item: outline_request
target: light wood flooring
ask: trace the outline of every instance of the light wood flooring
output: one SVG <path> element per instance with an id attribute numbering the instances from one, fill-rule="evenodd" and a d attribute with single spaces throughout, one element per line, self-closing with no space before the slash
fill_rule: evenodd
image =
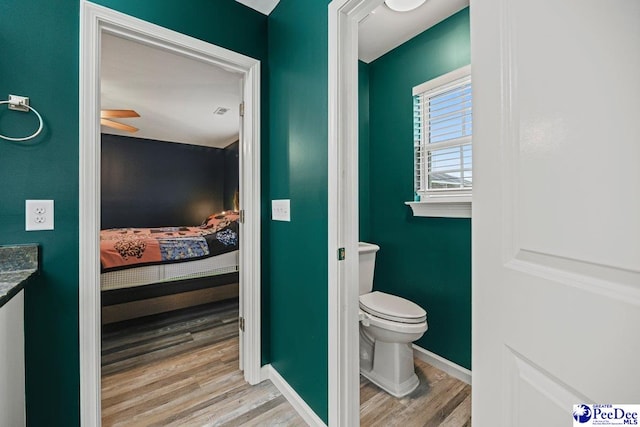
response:
<path id="1" fill-rule="evenodd" d="M 102 426 L 305 426 L 303 420 L 269 380 L 254 386 L 247 384 L 238 368 L 238 305 L 236 300 L 208 305 L 168 315 L 154 316 L 145 322 L 129 322 L 124 328 L 120 325 L 109 326 L 103 331 L 102 372 Z"/>
<path id="2" fill-rule="evenodd" d="M 269 380 L 254 386 L 248 385 L 238 369 L 237 300 L 206 305 L 196 308 L 108 326 L 103 329 L 102 374 L 102 418 L 104 426 L 304 426 L 307 425 Z M 416 359 L 416 371 L 421 381 L 417 390 L 408 396 L 400 399 L 393 398 L 361 376 L 361 426 L 444 426 L 453 427 L 470 426 L 470 387 L 423 362 Z"/>
<path id="3" fill-rule="evenodd" d="M 394 426 L 411 427 L 429 427 L 433 426 L 460 427 L 467 427 L 471 425 L 471 386 L 435 368 L 419 359 L 415 358 L 415 369 L 421 383 L 414 392 L 402 398 L 396 398 L 383 391 L 362 376 L 360 383 L 360 410 L 361 426 L 374 427 L 390 427 Z"/>

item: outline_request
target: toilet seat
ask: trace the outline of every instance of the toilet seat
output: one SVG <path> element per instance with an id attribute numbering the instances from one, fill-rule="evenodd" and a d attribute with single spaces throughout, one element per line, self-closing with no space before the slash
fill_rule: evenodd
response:
<path id="1" fill-rule="evenodd" d="M 426 311 L 416 304 L 403 298 L 377 291 L 366 294 L 360 295 L 359 301 L 361 310 L 373 316 L 389 321 L 408 324 L 418 324 L 426 321 Z"/>
<path id="2" fill-rule="evenodd" d="M 423 334 L 428 328 L 426 320 L 419 323 L 405 323 L 384 319 L 363 311 L 361 311 L 361 325 L 365 327 L 375 327 L 401 334 Z"/>

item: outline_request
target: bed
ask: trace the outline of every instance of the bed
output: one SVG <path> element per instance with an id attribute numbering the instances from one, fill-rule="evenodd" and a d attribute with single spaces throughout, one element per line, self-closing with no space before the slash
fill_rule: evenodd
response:
<path id="1" fill-rule="evenodd" d="M 238 295 L 239 247 L 239 215 L 237 211 L 227 211 L 210 215 L 200 226 L 184 226 L 149 228 L 120 228 L 101 230 L 100 240 L 102 323 L 106 324 L 235 297 Z"/>

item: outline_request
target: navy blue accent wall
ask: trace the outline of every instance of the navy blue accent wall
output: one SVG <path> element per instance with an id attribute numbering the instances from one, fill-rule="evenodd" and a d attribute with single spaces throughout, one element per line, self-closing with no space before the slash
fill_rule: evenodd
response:
<path id="1" fill-rule="evenodd" d="M 239 190 L 239 143 L 236 142 L 224 148 L 224 198 L 223 198 L 225 210 L 232 210 L 237 209 L 235 205 L 238 201 L 236 199 L 236 194 Z"/>
<path id="2" fill-rule="evenodd" d="M 101 150 L 101 183 L 102 191 L 101 228 L 136 227 L 157 227 L 181 225 L 199 225 L 211 214 L 224 210 L 226 150 L 216 148 L 151 140 L 131 137 L 103 134 Z"/>

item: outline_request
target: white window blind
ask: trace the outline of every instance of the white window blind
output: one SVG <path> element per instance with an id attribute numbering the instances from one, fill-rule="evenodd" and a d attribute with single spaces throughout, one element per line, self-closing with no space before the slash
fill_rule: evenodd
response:
<path id="1" fill-rule="evenodd" d="M 472 186 L 472 98 L 470 68 L 465 67 L 414 88 L 414 121 L 415 191 L 421 198 L 456 193 L 469 194 Z"/>

